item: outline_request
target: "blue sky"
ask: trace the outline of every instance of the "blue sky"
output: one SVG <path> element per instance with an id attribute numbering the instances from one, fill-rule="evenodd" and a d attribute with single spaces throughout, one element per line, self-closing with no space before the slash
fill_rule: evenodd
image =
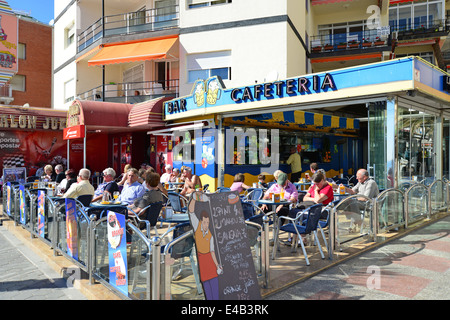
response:
<path id="1" fill-rule="evenodd" d="M 31 16 L 43 23 L 48 24 L 54 17 L 54 0 L 6 0 L 12 9 L 15 9 L 31 13 Z"/>

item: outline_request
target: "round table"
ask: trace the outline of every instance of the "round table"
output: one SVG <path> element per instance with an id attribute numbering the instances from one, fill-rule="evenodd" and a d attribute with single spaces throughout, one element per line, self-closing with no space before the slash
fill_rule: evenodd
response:
<path id="1" fill-rule="evenodd" d="M 114 202 L 116 201 L 108 203 L 103 204 L 100 202 L 93 202 L 92 201 L 91 206 L 96 207 L 102 207 L 119 206 L 126 206 L 128 205 L 124 202 Z"/>
<path id="2" fill-rule="evenodd" d="M 333 195 L 335 200 L 341 200 L 349 196 L 350 195 L 349 193 L 341 194 L 338 192 L 334 192 Z"/>

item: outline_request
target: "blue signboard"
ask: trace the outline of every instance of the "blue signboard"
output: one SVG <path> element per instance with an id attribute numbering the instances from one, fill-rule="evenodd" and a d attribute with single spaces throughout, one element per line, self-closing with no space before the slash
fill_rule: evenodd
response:
<path id="1" fill-rule="evenodd" d="M 76 203 L 75 199 L 65 198 L 66 216 L 66 233 L 67 251 L 68 255 L 72 257 L 76 260 L 78 259 L 78 237 L 77 230 L 78 232 L 77 223 L 77 212 Z"/>
<path id="2" fill-rule="evenodd" d="M 25 189 L 24 185 L 20 185 L 19 188 L 19 203 L 20 219 L 20 223 L 24 225 L 26 224 L 26 210 L 25 193 Z"/>
<path id="3" fill-rule="evenodd" d="M 38 190 L 38 200 L 37 204 L 38 214 L 38 227 L 37 229 L 40 236 L 44 238 L 45 236 L 45 191 L 42 190 Z"/>
<path id="4" fill-rule="evenodd" d="M 124 215 L 110 211 L 108 211 L 107 218 L 108 251 L 109 257 L 109 283 L 114 287 L 124 294 L 128 296 L 128 278 L 127 261 L 126 238 L 126 224 Z"/>

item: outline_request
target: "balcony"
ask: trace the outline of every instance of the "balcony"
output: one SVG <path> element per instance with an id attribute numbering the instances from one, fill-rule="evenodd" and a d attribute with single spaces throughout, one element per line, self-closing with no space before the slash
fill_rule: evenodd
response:
<path id="1" fill-rule="evenodd" d="M 339 34 L 332 34 L 316 36 L 311 37 L 310 45 L 312 58 L 318 58 L 323 56 L 338 55 L 345 54 L 345 55 L 366 53 L 369 52 L 376 52 L 390 50 L 389 46 L 391 45 L 391 36 L 380 37 L 377 32 L 377 30 L 365 30 L 367 31 Z"/>
<path id="2" fill-rule="evenodd" d="M 449 31 L 448 23 L 444 20 L 435 20 L 431 21 L 422 23 L 417 22 L 413 23 L 409 23 L 405 21 L 403 24 L 391 26 L 391 30 L 397 34 L 397 41 L 410 40 L 416 40 L 420 39 L 437 37 L 442 36 L 446 36 Z"/>
<path id="3" fill-rule="evenodd" d="M 14 101 L 14 97 L 12 95 L 12 88 L 10 84 L 8 83 L 4 83 L 6 84 L 0 84 L 0 103 L 8 105 L 13 101 Z"/>
<path id="4" fill-rule="evenodd" d="M 179 79 L 170 79 L 172 80 L 158 81 L 128 82 L 129 83 L 114 83 L 106 84 L 103 91 L 103 85 L 99 86 L 77 95 L 77 99 L 82 100 L 91 100 L 133 104 L 142 102 L 165 96 L 176 98 L 179 94 Z"/>
<path id="5" fill-rule="evenodd" d="M 154 9 L 150 9 L 114 15 L 105 16 L 99 19 L 85 30 L 77 35 L 77 52 L 79 53 L 98 40 L 105 37 L 158 31 L 170 29 L 179 27 L 179 6 L 172 6 L 170 7 L 166 7 Z"/>

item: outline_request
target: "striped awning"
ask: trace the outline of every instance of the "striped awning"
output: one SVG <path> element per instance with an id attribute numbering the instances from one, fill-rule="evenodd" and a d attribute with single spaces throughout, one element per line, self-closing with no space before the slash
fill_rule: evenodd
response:
<path id="1" fill-rule="evenodd" d="M 164 126 L 165 122 L 163 120 L 163 103 L 174 98 L 170 97 L 162 97 L 147 101 L 134 105 L 129 114 L 128 119 L 128 125 L 131 127 L 139 127 L 152 128 L 157 127 Z"/>
<path id="2" fill-rule="evenodd" d="M 328 131 L 332 129 L 353 130 L 359 130 L 359 120 L 350 118 L 340 117 L 297 110 L 295 111 L 290 111 L 278 112 L 228 118 L 224 121 L 228 124 L 249 124 L 257 126 L 275 126 L 279 128 L 294 129 L 306 129 L 314 131 Z"/>

